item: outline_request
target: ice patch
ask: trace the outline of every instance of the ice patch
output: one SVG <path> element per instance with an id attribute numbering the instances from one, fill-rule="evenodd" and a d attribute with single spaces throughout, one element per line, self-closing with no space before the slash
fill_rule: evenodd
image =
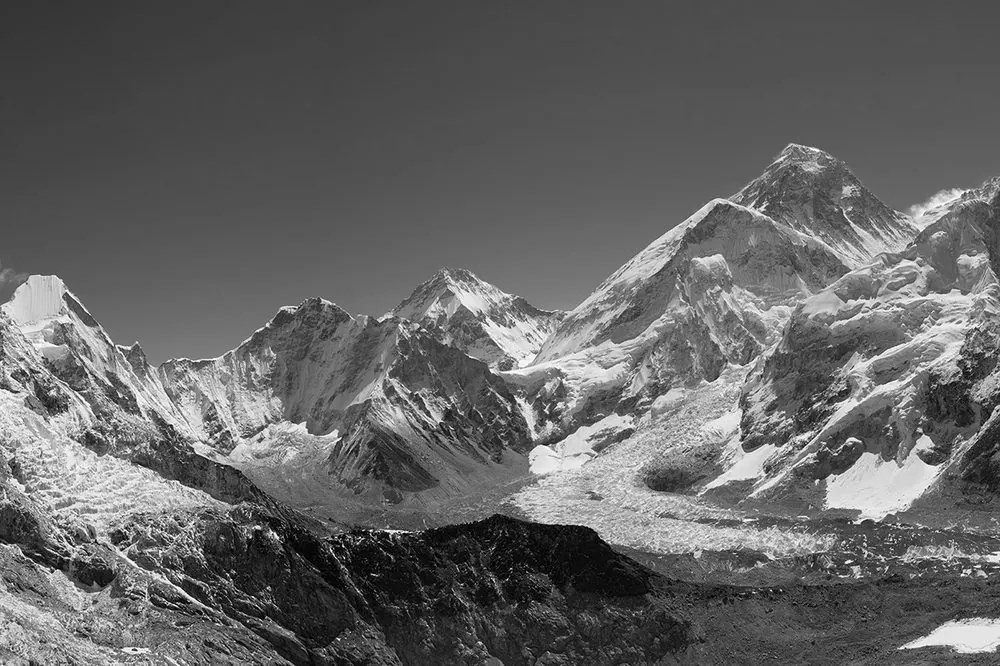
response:
<path id="1" fill-rule="evenodd" d="M 735 433 L 739 428 L 741 417 L 741 410 L 735 410 L 726 413 L 716 418 L 705 422 L 702 426 L 702 430 L 707 435 L 721 438 Z"/>
<path id="2" fill-rule="evenodd" d="M 933 631 L 927 636 L 910 642 L 897 649 L 912 649 L 936 646 L 949 646 L 956 652 L 966 654 L 995 652 L 1000 645 L 1000 619 L 980 618 L 969 618 L 967 619 L 948 621 Z"/>
<path id="3" fill-rule="evenodd" d="M 26 326 L 44 321 L 58 316 L 64 312 L 64 304 L 63 297 L 67 291 L 63 282 L 56 276 L 31 275 L 26 282 L 16 289 L 10 301 L 2 306 L 2 311 L 6 314 L 19 326 Z"/>
<path id="4" fill-rule="evenodd" d="M 878 454 L 866 452 L 852 467 L 843 473 L 827 478 L 826 508 L 839 508 L 860 510 L 864 518 L 880 519 L 889 513 L 905 510 L 929 488 L 943 470 L 943 466 L 928 465 L 915 455 L 909 455 L 901 466 L 894 461 L 885 462 Z"/>

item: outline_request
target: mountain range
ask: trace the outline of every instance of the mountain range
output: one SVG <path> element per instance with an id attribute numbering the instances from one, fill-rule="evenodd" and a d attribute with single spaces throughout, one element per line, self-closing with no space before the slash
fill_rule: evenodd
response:
<path id="1" fill-rule="evenodd" d="M 97 627 L 121 621 L 110 599 L 130 599 L 143 621 L 137 644 L 188 616 L 237 662 L 258 653 L 297 663 L 412 663 L 425 659 L 522 659 L 482 623 L 515 621 L 495 609 L 525 595 L 550 600 L 569 580 L 536 550 L 582 542 L 641 596 L 654 586 L 628 559 L 610 555 L 592 532 L 550 532 L 530 523 L 504 522 L 417 538 L 348 528 L 442 526 L 505 508 L 537 522 L 579 522 L 617 545 L 638 549 L 652 537 L 643 506 L 677 521 L 682 510 L 715 516 L 751 508 L 780 514 L 821 513 L 875 519 L 972 511 L 1000 488 L 1000 376 L 995 351 L 1000 343 L 1000 178 L 963 192 L 915 220 L 883 204 L 841 161 L 818 149 L 791 144 L 737 194 L 710 201 L 635 255 L 570 312 L 542 310 L 462 269 L 442 268 L 382 317 L 351 314 L 321 297 L 284 308 L 220 358 L 149 363 L 140 345 L 118 346 L 63 280 L 51 275 L 28 276 L 0 309 L 0 541 L 20 549 L 2 554 L 26 581 L 47 566 L 71 572 L 73 586 L 41 591 L 44 604 L 15 593 L 22 623 L 43 627 L 42 605 L 83 604 L 74 589 L 97 595 L 88 641 L 102 645 Z M 373 582 L 367 557 L 402 563 L 413 557 L 455 560 L 460 576 L 416 585 L 462 585 L 465 606 L 440 612 L 466 621 L 464 648 L 436 643 L 457 628 L 417 629 L 410 614 L 432 602 L 422 596 L 405 609 L 389 599 L 411 580 Z M 655 660 L 698 642 L 681 616 L 636 613 L 621 599 L 610 613 L 633 633 L 597 642 L 626 661 Z M 513 530 L 541 538 L 502 574 L 479 550 Z M 111 657 L 62 626 L 54 643 L 31 654 Z M 571 612 L 554 603 L 563 622 L 585 625 L 580 612 L 596 612 L 593 597 Z M 221 658 L 218 650 L 172 646 L 193 661 Z M 482 566 L 494 572 L 489 591 L 474 587 Z M 572 658 L 587 659 L 593 644 L 565 649 Z M 671 638 L 655 643 L 636 638 L 653 629 Z M 594 586 L 593 572 L 580 570 L 575 580 Z"/>

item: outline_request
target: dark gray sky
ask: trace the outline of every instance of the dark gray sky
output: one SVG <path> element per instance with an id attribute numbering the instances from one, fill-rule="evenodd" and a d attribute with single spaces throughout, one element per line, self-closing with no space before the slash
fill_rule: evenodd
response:
<path id="1" fill-rule="evenodd" d="M 319 294 L 354 312 L 381 314 L 442 265 L 462 266 L 542 307 L 572 307 L 631 255 L 714 196 L 729 195 L 754 176 L 790 141 L 815 145 L 843 158 L 886 203 L 902 209 L 946 187 L 976 184 L 1000 172 L 998 2 L 886 2 L 425 2 L 7 2 L 0 3 L 0 263 L 22 271 L 60 274 L 119 342 L 141 341 L 152 358 L 216 355 L 234 346 L 283 306 Z"/>

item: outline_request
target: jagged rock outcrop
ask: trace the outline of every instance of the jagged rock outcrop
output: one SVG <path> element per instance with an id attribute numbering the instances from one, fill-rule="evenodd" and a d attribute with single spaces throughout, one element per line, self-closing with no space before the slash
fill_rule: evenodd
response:
<path id="1" fill-rule="evenodd" d="M 663 601 L 655 575 L 612 550 L 588 528 L 534 525 L 497 515 L 481 522 L 418 533 L 355 531 L 324 540 L 266 515 L 240 509 L 223 514 L 205 513 L 180 518 L 174 523 L 138 519 L 111 535 L 115 545 L 144 568 L 155 571 L 211 608 L 219 608 L 270 641 L 277 652 L 294 663 L 481 663 L 528 664 L 543 659 L 577 663 L 650 663 L 683 655 L 694 640 L 691 625 Z"/>

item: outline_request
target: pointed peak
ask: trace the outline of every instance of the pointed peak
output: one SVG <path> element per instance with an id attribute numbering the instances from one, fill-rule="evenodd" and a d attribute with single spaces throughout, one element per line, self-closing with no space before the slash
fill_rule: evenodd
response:
<path id="1" fill-rule="evenodd" d="M 266 330 L 271 330 L 279 328 L 297 320 L 299 321 L 316 317 L 329 318 L 339 321 L 353 320 L 355 318 L 349 312 L 331 301 L 318 297 L 310 297 L 301 302 L 298 306 L 282 306 L 263 328 L 257 330 L 251 337 L 244 341 L 241 345 L 251 340 L 257 335 Z"/>
<path id="2" fill-rule="evenodd" d="M 786 145 L 779 155 L 788 155 L 792 156 L 805 155 L 828 155 L 830 154 L 818 148 L 792 142 Z"/>
<path id="3" fill-rule="evenodd" d="M 339 318 L 345 317 L 353 319 L 353 315 L 336 303 L 320 297 L 311 297 L 306 299 L 297 306 L 287 306 L 280 309 L 278 314 L 286 313 L 295 314 L 302 314 L 312 312 L 326 312 L 334 314 Z"/>
<path id="4" fill-rule="evenodd" d="M 2 305 L 3 312 L 21 326 L 33 324 L 57 317 L 65 313 L 65 306 L 64 297 L 69 291 L 62 279 L 55 275 L 29 275 L 26 280 L 15 289 L 9 301 Z"/>
<path id="5" fill-rule="evenodd" d="M 471 271 L 467 269 L 461 268 L 441 267 L 434 275 L 429 282 L 441 281 L 453 283 L 485 283 L 479 278 Z"/>
<path id="6" fill-rule="evenodd" d="M 459 308 L 479 313 L 487 309 L 493 304 L 513 300 L 513 296 L 504 292 L 494 285 L 483 280 L 467 269 L 442 267 L 431 278 L 418 285 L 414 291 L 388 314 L 406 319 L 419 320 L 427 316 L 429 312 L 439 313 L 446 310 L 452 316 Z"/>
<path id="7" fill-rule="evenodd" d="M 134 371 L 139 372 L 144 371 L 148 366 L 148 361 L 146 355 L 139 342 L 137 341 L 130 346 L 120 345 L 116 345 L 121 352 L 132 367 Z"/>
<path id="8" fill-rule="evenodd" d="M 829 153 L 821 149 L 796 143 L 789 143 L 775 158 L 767 171 L 772 171 L 777 168 L 797 167 L 806 172 L 817 172 L 834 165 L 844 167 L 844 163 Z"/>

